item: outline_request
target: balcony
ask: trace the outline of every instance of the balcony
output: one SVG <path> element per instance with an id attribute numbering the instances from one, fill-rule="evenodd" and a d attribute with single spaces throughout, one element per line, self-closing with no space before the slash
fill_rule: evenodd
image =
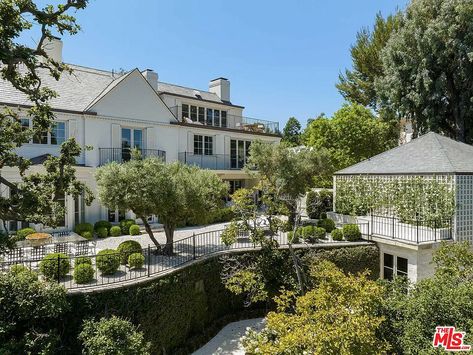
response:
<path id="1" fill-rule="evenodd" d="M 133 149 L 131 148 L 99 148 L 99 160 L 100 166 L 104 165 L 111 162 L 116 162 L 120 163 L 128 161 L 131 159 Z M 162 158 L 166 162 L 166 152 L 161 150 L 151 149 L 143 149 L 133 148 L 137 150 L 138 150 L 143 158 L 152 157 Z"/>
<path id="2" fill-rule="evenodd" d="M 183 163 L 190 165 L 194 165 L 203 169 L 216 170 L 242 170 L 246 161 L 238 160 L 234 157 L 233 158 L 228 154 L 224 154 L 202 155 L 196 154 L 189 152 L 179 152 L 178 155 L 178 160 Z"/>
<path id="3" fill-rule="evenodd" d="M 225 118 L 222 116 L 218 118 L 218 122 L 214 122 L 214 119 L 208 118 L 206 114 L 203 116 L 196 113 L 192 120 L 190 117 L 183 117 L 182 112 L 182 106 L 175 106 L 170 108 L 171 111 L 177 119 L 181 122 L 189 124 L 194 124 L 198 126 L 209 126 L 217 128 L 222 128 L 239 130 L 256 133 L 280 135 L 279 126 L 278 122 L 246 117 L 226 114 Z"/>

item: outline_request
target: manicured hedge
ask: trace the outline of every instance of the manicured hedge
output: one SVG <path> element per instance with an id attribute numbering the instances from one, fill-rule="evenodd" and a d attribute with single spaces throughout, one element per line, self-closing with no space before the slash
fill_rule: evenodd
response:
<path id="1" fill-rule="evenodd" d="M 134 235 L 139 235 L 141 234 L 140 227 L 139 225 L 133 224 L 135 225 L 131 225 L 129 229 L 129 234 L 133 236 Z"/>
<path id="2" fill-rule="evenodd" d="M 342 241 L 343 239 L 343 231 L 340 229 L 336 229 L 331 232 L 332 239 L 335 241 Z"/>
<path id="3" fill-rule="evenodd" d="M 126 235 L 130 235 L 129 230 L 131 226 L 136 224 L 136 221 L 133 219 L 126 219 L 121 221 L 120 221 L 119 225 L 123 234 Z"/>
<path id="4" fill-rule="evenodd" d="M 70 262 L 68 256 L 62 253 L 53 253 L 46 255 L 40 263 L 39 266 L 41 274 L 48 280 L 54 280 L 61 279 L 65 277 L 69 271 L 70 267 Z"/>
<path id="5" fill-rule="evenodd" d="M 122 231 L 120 227 L 118 226 L 113 226 L 110 230 L 110 235 L 114 237 L 117 237 L 121 235 L 122 233 Z"/>
<path id="6" fill-rule="evenodd" d="M 131 269 L 137 269 L 142 268 L 143 264 L 144 264 L 145 258 L 142 254 L 141 252 L 139 253 L 133 253 L 129 255 L 128 260 L 128 264 Z"/>
<path id="7" fill-rule="evenodd" d="M 188 267 L 174 274 L 158 279 L 122 288 L 105 290 L 95 293 L 78 293 L 69 295 L 71 306 L 68 313 L 64 317 L 64 333 L 61 338 L 64 353 L 78 354 L 81 350 L 77 338 L 84 319 L 116 315 L 132 321 L 144 333 L 146 340 L 152 343 L 151 354 L 188 354 L 207 342 L 226 324 L 231 321 L 262 316 L 268 309 L 266 304 L 254 304 L 248 308 L 244 308 L 244 298 L 230 293 L 222 284 L 220 274 L 223 266 L 221 258 L 215 257 Z M 297 252 L 306 266 L 320 258 L 329 259 L 346 271 L 357 272 L 369 268 L 372 272 L 371 276 L 377 277 L 379 269 L 378 249 L 374 246 L 354 246 L 334 249 L 298 249 Z M 276 272 L 279 278 L 282 270 L 287 268 L 286 272 L 293 272 L 288 250 L 282 250 L 281 260 L 286 260 Z M 256 258 L 259 252 L 238 253 L 239 258 Z"/>
<path id="8" fill-rule="evenodd" d="M 74 279 L 74 281 L 78 284 L 84 284 L 88 283 L 93 280 L 94 274 L 95 272 L 93 267 L 89 264 L 84 263 L 75 266 L 73 275 Z"/>
<path id="9" fill-rule="evenodd" d="M 105 229 L 110 230 L 112 226 L 111 222 L 104 220 L 99 220 L 101 221 L 97 221 L 94 225 L 94 229 L 96 232 L 101 228 L 107 228 Z"/>
<path id="10" fill-rule="evenodd" d="M 120 255 L 116 250 L 112 249 L 104 249 L 97 254 L 96 259 L 97 268 L 101 271 L 103 275 L 111 275 L 115 273 L 118 269 L 120 265 Z"/>
<path id="11" fill-rule="evenodd" d="M 23 228 L 17 231 L 16 234 L 16 240 L 24 240 L 27 236 L 36 232 L 35 229 L 27 227 L 28 228 Z"/>
<path id="12" fill-rule="evenodd" d="M 105 227 L 99 227 L 96 231 L 97 236 L 100 238 L 106 238 L 108 236 L 109 232 L 107 228 Z"/>
<path id="13" fill-rule="evenodd" d="M 119 244 L 116 251 L 120 253 L 120 262 L 122 265 L 126 265 L 128 261 L 128 258 L 131 254 L 136 253 L 142 253 L 142 248 L 140 244 L 136 241 L 132 240 L 128 240 Z"/>
<path id="14" fill-rule="evenodd" d="M 75 225 L 73 231 L 78 234 L 82 236 L 84 232 L 89 232 L 92 234 L 93 234 L 94 228 L 92 224 L 88 223 L 80 223 Z"/>

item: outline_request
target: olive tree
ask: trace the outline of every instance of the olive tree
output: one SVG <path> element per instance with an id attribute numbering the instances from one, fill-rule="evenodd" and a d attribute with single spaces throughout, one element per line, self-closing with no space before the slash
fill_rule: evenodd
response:
<path id="1" fill-rule="evenodd" d="M 110 208 L 124 210 L 131 210 L 142 220 L 148 234 L 155 245 L 161 249 L 160 244 L 154 236 L 147 219 L 154 214 L 164 226 L 166 237 L 165 254 L 172 254 L 174 232 L 176 228 L 190 218 L 197 219 L 202 215 L 214 212 L 220 206 L 220 202 L 229 187 L 213 172 L 189 166 L 179 163 L 166 164 L 158 158 L 152 158 L 142 159 L 136 158 L 121 164 L 113 162 L 97 169 L 96 176 L 99 198 L 102 204 Z"/>

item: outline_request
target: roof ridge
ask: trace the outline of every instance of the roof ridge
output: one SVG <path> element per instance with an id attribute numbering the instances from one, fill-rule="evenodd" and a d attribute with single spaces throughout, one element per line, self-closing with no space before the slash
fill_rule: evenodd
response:
<path id="1" fill-rule="evenodd" d="M 443 143 L 439 140 L 439 136 L 441 136 L 441 135 L 434 132 L 431 133 L 434 133 L 433 136 L 436 140 L 440 146 L 441 148 L 442 153 L 448 161 L 451 167 L 452 171 L 456 171 L 456 165 L 455 167 L 452 161 L 446 152 L 446 150 Z M 443 135 L 442 137 L 444 137 Z"/>
<path id="2" fill-rule="evenodd" d="M 205 90 L 198 89 L 187 86 L 180 85 L 166 82 L 160 81 L 158 81 L 158 85 L 159 87 L 159 83 L 180 87 L 182 88 L 194 90 L 216 95 L 216 94 L 209 91 Z"/>

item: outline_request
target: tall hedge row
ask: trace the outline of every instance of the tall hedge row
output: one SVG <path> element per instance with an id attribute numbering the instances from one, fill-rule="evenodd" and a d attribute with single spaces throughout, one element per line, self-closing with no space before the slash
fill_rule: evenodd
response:
<path id="1" fill-rule="evenodd" d="M 223 259 L 216 257 L 188 267 L 172 275 L 137 285 L 94 293 L 72 294 L 68 296 L 72 306 L 64 320 L 64 333 L 61 338 L 65 349 L 70 353 L 77 353 L 80 349 L 77 338 L 83 320 L 89 318 L 115 315 L 123 317 L 138 325 L 140 330 L 144 332 L 146 340 L 152 343 L 151 354 L 185 354 L 191 352 L 209 340 L 227 323 L 239 319 L 261 316 L 267 311 L 266 304 L 255 304 L 248 308 L 243 307 L 243 298 L 232 294 L 224 288 L 220 278 Z M 379 267 L 378 249 L 374 246 L 359 246 L 325 250 L 321 249 L 314 250 L 306 249 L 298 251 L 306 265 L 318 258 L 326 258 L 334 262 L 345 270 L 354 272 L 370 268 L 373 276 L 377 275 Z M 256 256 L 256 252 L 247 252 L 238 257 Z"/>

